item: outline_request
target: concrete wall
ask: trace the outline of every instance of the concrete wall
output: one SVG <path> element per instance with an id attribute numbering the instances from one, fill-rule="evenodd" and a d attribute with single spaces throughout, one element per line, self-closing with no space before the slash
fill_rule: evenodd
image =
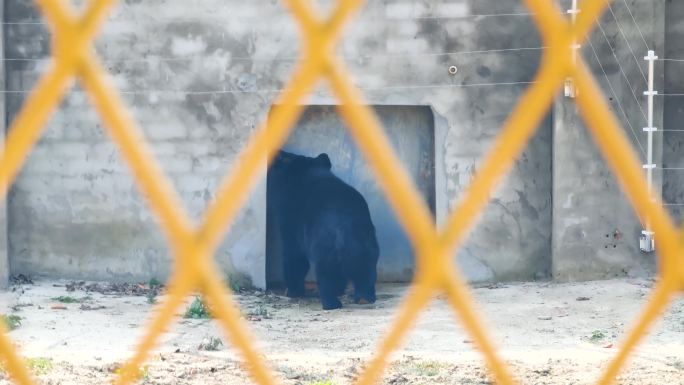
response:
<path id="1" fill-rule="evenodd" d="M 219 182 L 254 129 L 267 118 L 270 106 L 294 67 L 299 48 L 297 27 L 278 2 L 205 1 L 188 3 L 152 0 L 122 2 L 111 15 L 95 47 L 191 214 L 198 219 L 211 198 Z M 513 48 L 538 48 L 543 44 L 521 1 L 479 0 L 442 1 L 394 0 L 368 3 L 349 28 L 339 51 L 371 105 L 426 106 L 434 112 L 436 221 L 440 225 L 456 205 L 505 120 L 537 69 L 540 49 L 507 50 Z M 639 253 L 637 240 L 641 226 L 577 116 L 573 103 L 561 97 L 507 178 L 492 196 L 492 201 L 456 257 L 467 278 L 474 282 L 535 279 L 552 275 L 561 280 L 587 279 L 650 272 L 654 256 Z M 164 278 L 170 271 L 170 259 L 163 237 L 113 144 L 109 141 L 84 92 L 76 88 L 60 106 L 11 191 L 8 203 L 9 249 L 12 272 L 68 277 L 112 279 Z M 680 3 L 627 1 L 614 3 L 601 20 L 602 29 L 593 33 L 589 44 L 582 50 L 634 144 L 645 143 L 641 68 L 646 47 L 630 16 L 639 24 L 649 47 L 668 56 L 681 52 L 678 41 Z M 8 121 L 15 117 L 28 91 L 47 67 L 50 39 L 30 0 L 8 0 L 5 4 L 6 57 L 17 60 L 6 62 Z M 242 272 L 263 288 L 266 277 L 266 236 L 265 185 L 258 186 L 215 257 L 226 271 Z M 680 137 L 666 131 L 664 154 L 661 139 L 656 141 L 656 163 L 680 167 Z M 684 197 L 684 174 L 656 174 L 659 189 L 663 175 L 665 200 Z M 665 128 L 680 122 L 678 99 L 666 98 Z M 312 105 L 336 104 L 323 86 L 305 102 Z M 676 92 L 678 73 L 668 63 L 666 92 Z M 656 103 L 656 126 L 663 127 L 662 103 Z M 663 89 L 663 67 L 659 61 L 656 89 Z M 451 64 L 460 68 L 456 76 L 447 74 Z M 505 13 L 510 16 L 473 16 Z"/>
<path id="2" fill-rule="evenodd" d="M 192 214 L 197 218 L 212 196 L 221 175 L 233 165 L 235 157 L 257 124 L 265 119 L 271 102 L 292 71 L 298 50 L 297 29 L 279 2 L 202 1 L 190 4 L 154 0 L 122 2 L 112 14 L 96 47 L 164 167 Z M 474 15 L 526 13 L 519 1 L 474 0 L 453 2 L 429 1 L 370 2 L 349 29 L 340 51 L 372 105 L 427 105 L 435 112 L 436 212 L 440 224 L 458 199 L 511 109 L 536 71 L 540 50 L 529 50 L 441 55 L 437 53 L 540 46 L 538 35 L 528 16 L 470 17 Z M 109 141 L 83 93 L 76 89 L 62 103 L 15 185 L 9 200 L 9 245 L 13 271 L 54 276 L 117 279 L 163 278 L 170 271 L 169 257 L 163 239 L 116 149 Z M 551 121 L 547 118 L 533 142 L 501 187 L 458 257 L 462 268 L 471 281 L 530 279 L 547 275 L 550 270 L 551 176 Z M 30 89 L 48 64 L 49 38 L 29 0 L 9 0 L 6 5 L 6 20 L 17 24 L 6 25 L 8 57 L 30 59 L 10 62 L 7 69 L 8 89 L 15 92 Z M 256 191 L 216 257 L 227 270 L 246 272 L 259 287 L 265 284 L 265 208 L 263 183 Z M 10 120 L 16 115 L 25 95 L 12 92 L 7 102 Z M 323 87 L 306 102 L 312 104 L 334 104 L 334 100 Z M 457 76 L 447 74 L 450 64 L 460 67 Z"/>
<path id="3" fill-rule="evenodd" d="M 654 255 L 640 253 L 638 241 L 642 226 L 610 170 L 599 153 L 570 99 L 560 98 L 555 106 L 554 113 L 553 261 L 554 277 L 561 280 L 595 279 L 626 275 L 643 275 L 653 271 Z M 646 98 L 642 95 L 648 86 L 641 73 L 647 69 L 644 59 L 647 49 L 639 31 L 633 23 L 638 23 L 649 47 L 659 53 L 664 51 L 664 2 L 644 2 L 629 0 L 625 2 L 614 2 L 600 20 L 599 25 L 591 36 L 591 41 L 584 44 L 583 53 L 640 158 L 645 164 L 646 134 L 641 129 L 646 126 Z M 656 133 L 654 162 L 660 166 L 662 157 L 662 137 Z M 662 89 L 664 79 L 662 63 L 658 62 L 656 69 L 656 90 Z M 655 103 L 655 126 L 663 127 L 662 103 Z M 658 192 L 662 185 L 661 174 L 657 172 L 654 184 Z M 565 1 L 564 6 L 569 7 L 571 1 Z M 634 22 L 629 11 L 636 17 Z"/>
<path id="4" fill-rule="evenodd" d="M 134 93 L 123 95 L 154 151 L 192 215 L 197 219 L 212 197 L 220 178 L 245 142 L 266 104 L 257 93 L 238 98 L 233 94 L 187 94 L 182 91 L 215 88 L 218 80 L 237 82 L 249 70 L 243 61 L 230 61 L 229 56 L 243 54 L 251 39 L 248 33 L 240 42 L 220 35 L 225 31 L 215 22 L 195 22 L 192 17 L 211 16 L 212 7 L 166 7 L 164 2 L 121 2 L 96 45 L 117 86 Z M 62 103 L 15 184 L 9 199 L 10 247 L 13 271 L 56 276 L 104 279 L 131 279 L 164 278 L 170 271 L 170 258 L 161 233 L 114 146 L 105 134 L 84 93 L 76 89 Z M 237 227 L 241 230 L 230 234 L 216 257 L 224 269 L 241 271 L 252 277 L 256 286 L 265 286 L 264 255 L 265 190 L 261 185 L 252 196 L 252 202 L 243 210 Z M 16 58 L 43 58 L 48 54 L 49 38 L 30 1 L 9 1 L 6 6 L 7 20 L 24 23 L 7 26 L 8 56 Z M 7 69 L 8 89 L 15 91 L 30 89 L 49 63 L 43 60 L 14 61 Z M 10 120 L 14 117 L 24 98 L 24 94 L 13 94 L 8 101 Z M 235 51 L 221 53 L 224 44 Z M 154 17 L 162 17 L 159 22 L 147 22 Z M 201 54 L 194 62 L 195 53 Z"/>

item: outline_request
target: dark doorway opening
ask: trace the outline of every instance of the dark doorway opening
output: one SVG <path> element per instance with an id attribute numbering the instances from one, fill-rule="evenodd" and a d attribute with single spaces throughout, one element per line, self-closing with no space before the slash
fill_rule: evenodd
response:
<path id="1" fill-rule="evenodd" d="M 331 159 L 333 173 L 362 193 L 368 203 L 376 230 L 380 251 L 378 266 L 378 282 L 407 282 L 412 279 L 414 268 L 414 253 L 403 229 L 398 222 L 372 171 L 344 125 L 334 106 L 308 106 L 282 150 L 305 156 L 314 157 L 321 153 L 327 153 Z M 375 110 L 398 156 L 407 170 L 434 216 L 435 210 L 435 141 L 434 118 L 431 108 L 426 106 L 374 106 Z M 280 236 L 274 226 L 271 216 L 267 211 L 266 258 L 267 284 L 269 288 L 280 288 L 283 282 L 280 243 Z M 306 281 L 316 281 L 311 270 Z"/>

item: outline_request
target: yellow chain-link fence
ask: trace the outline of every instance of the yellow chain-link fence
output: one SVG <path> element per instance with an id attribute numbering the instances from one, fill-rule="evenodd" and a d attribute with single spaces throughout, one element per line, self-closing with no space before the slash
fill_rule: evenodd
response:
<path id="1" fill-rule="evenodd" d="M 586 39 L 596 18 L 601 15 L 609 0 L 596 0 L 586 3 L 575 24 L 571 25 L 550 0 L 525 0 L 547 46 L 536 80 L 524 94 L 506 123 L 461 202 L 442 230 L 435 228 L 429 212 L 393 151 L 374 113 L 364 102 L 361 92 L 354 86 L 344 64 L 333 55 L 343 27 L 363 4 L 364 0 L 339 0 L 328 18 L 319 17 L 308 0 L 283 0 L 301 28 L 303 52 L 297 69 L 277 102 L 280 106 L 266 124 L 259 127 L 225 180 L 200 225 L 192 223 L 179 198 L 152 155 L 141 133 L 94 53 L 91 42 L 115 0 L 92 0 L 80 17 L 66 0 L 35 0 L 52 27 L 54 65 L 41 79 L 13 123 L 0 162 L 0 181 L 5 195 L 28 153 L 39 138 L 49 116 L 66 92 L 73 77 L 81 82 L 125 159 L 165 233 L 174 255 L 173 271 L 166 300 L 158 308 L 134 355 L 120 370 L 116 384 L 129 384 L 137 379 L 140 367 L 187 295 L 198 289 L 206 296 L 221 327 L 245 360 L 245 366 L 255 383 L 269 385 L 275 382 L 261 355 L 257 352 L 230 294 L 214 266 L 212 255 L 263 169 L 263 156 L 271 158 L 284 142 L 304 107 L 301 103 L 321 79 L 325 80 L 340 103 L 339 112 L 371 165 L 416 250 L 417 275 L 389 333 L 382 340 L 374 357 L 357 380 L 358 385 L 371 385 L 380 379 L 389 354 L 396 349 L 421 312 L 437 294 L 444 294 L 485 359 L 497 383 L 507 385 L 516 383 L 508 367 L 498 355 L 472 306 L 473 301 L 464 280 L 454 265 L 452 257 L 467 231 L 486 204 L 493 189 L 525 146 L 568 76 L 574 77 L 580 92 L 576 99 L 579 109 L 600 149 L 618 178 L 640 217 L 648 221 L 656 234 L 660 259 L 660 279 L 642 315 L 597 383 L 610 384 L 635 346 L 675 295 L 684 289 L 684 247 L 677 229 L 658 200 L 651 199 L 636 156 L 583 59 L 572 60 L 571 43 Z M 35 383 L 0 324 L 0 356 L 14 382 L 26 385 Z"/>

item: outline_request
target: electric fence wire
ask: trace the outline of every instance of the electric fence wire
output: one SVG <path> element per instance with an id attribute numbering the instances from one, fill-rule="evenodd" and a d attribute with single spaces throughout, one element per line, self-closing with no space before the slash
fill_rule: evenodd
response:
<path id="1" fill-rule="evenodd" d="M 392 53 L 350 57 L 342 57 L 347 60 L 381 58 L 392 58 L 426 56 L 430 57 L 500 53 L 512 53 L 530 51 L 541 51 L 547 47 L 541 46 L 539 47 L 527 47 L 475 50 L 470 50 L 447 52 L 429 52 L 408 54 Z M 517 81 L 511 82 L 464 83 L 456 84 L 423 84 L 369 87 L 358 87 L 362 90 L 371 91 L 414 89 L 424 89 L 482 87 L 527 85 L 535 83 L 531 81 Z M 118 91 L 122 94 L 134 95 L 139 94 L 154 94 L 175 93 L 187 95 L 226 94 L 269 94 L 282 93 L 285 89 L 268 89 L 246 90 L 225 89 L 207 90 L 170 90 L 166 89 L 132 90 L 122 90 Z M 203 61 L 222 60 L 217 58 L 207 57 L 185 57 L 181 58 L 173 57 L 152 57 L 147 58 L 106 61 L 102 62 L 110 65 L 117 63 L 164 62 Z M 231 57 L 230 60 L 261 61 L 275 62 L 280 61 L 299 61 L 300 57 L 274 58 L 264 59 L 245 57 Z M 39 61 L 48 63 L 53 61 L 51 57 L 44 58 L 13 58 L 3 59 L 7 61 Z M 9 94 L 20 94 L 29 93 L 31 90 L 0 90 L 0 93 Z"/>
<path id="2" fill-rule="evenodd" d="M 642 155 L 645 156 L 645 151 L 631 122 L 629 117 L 626 112 L 618 96 L 613 87 L 602 62 L 601 61 L 593 43 L 591 39 L 587 39 L 588 42 L 596 60 L 599 65 L 607 83 L 612 95 L 613 95 L 613 99 L 617 104 L 634 137 L 637 143 Z"/>
<path id="3" fill-rule="evenodd" d="M 476 14 L 450 15 L 434 15 L 418 16 L 396 17 L 388 17 L 383 19 L 384 22 L 405 22 L 415 20 L 461 20 L 504 17 L 531 17 L 536 14 L 529 12 L 511 12 L 507 13 Z M 143 22 L 146 23 L 153 23 L 176 22 L 200 19 L 206 21 L 214 20 L 223 23 L 229 22 L 233 18 L 228 15 L 224 16 L 210 15 L 203 15 L 196 18 L 188 17 L 157 17 L 141 19 L 131 18 L 109 18 L 105 20 L 104 25 L 114 23 L 119 23 L 126 24 Z M 0 22 L 0 25 L 46 25 L 50 24 L 41 19 L 31 19 L 27 20 L 8 22 Z"/>
<path id="4" fill-rule="evenodd" d="M 645 45 L 648 51 L 650 48 L 643 34 L 639 24 L 636 20 L 632 11 L 631 11 L 630 7 L 627 2 L 627 0 L 623 0 L 623 2 L 631 18 Z"/>
<path id="5" fill-rule="evenodd" d="M 409 58 L 422 56 L 431 57 L 483 54 L 500 53 L 509 53 L 527 51 L 539 51 L 544 50 L 547 46 L 541 46 L 537 47 L 524 47 L 493 49 L 477 50 L 470 50 L 447 52 L 428 52 L 406 53 L 385 53 L 369 55 L 347 56 L 339 56 L 343 59 L 350 60 L 366 60 L 376 58 Z M 104 60 L 100 61 L 105 64 L 128 63 L 161 62 L 181 62 L 204 61 L 221 61 L 225 59 L 210 56 L 178 57 L 165 57 L 150 55 L 144 58 L 136 59 Z M 267 58 L 236 56 L 230 56 L 228 60 L 240 61 L 263 62 L 276 62 L 280 61 L 285 62 L 289 61 L 294 62 L 298 61 L 302 58 L 295 56 Z M 14 58 L 2 58 L 0 61 L 15 62 L 51 62 L 52 58 L 49 55 L 44 57 Z"/>
<path id="6" fill-rule="evenodd" d="M 479 83 L 453 84 L 419 85 L 404 85 L 390 86 L 368 87 L 357 87 L 363 91 L 371 91 L 423 89 L 456 88 L 481 87 L 508 86 L 529 85 L 537 83 L 533 81 L 518 81 L 516 82 L 501 82 Z M 136 95 L 175 93 L 185 95 L 227 94 L 259 94 L 282 93 L 288 89 L 237 90 L 218 90 L 198 91 L 176 90 L 155 90 L 151 89 L 145 90 L 120 90 L 119 94 Z M 2 90 L 0 93 L 9 94 L 23 94 L 32 92 L 32 90 Z M 71 91 L 85 93 L 86 91 L 75 89 Z"/>
<path id="7" fill-rule="evenodd" d="M 637 67 L 643 78 L 644 82 L 648 85 L 648 81 L 644 72 L 641 66 L 641 62 L 637 58 L 631 44 L 624 31 L 618 18 L 613 9 L 612 5 L 609 2 L 608 6 L 609 10 L 613 17 L 615 21 L 616 25 L 626 44 L 633 57 Z"/>
<path id="8" fill-rule="evenodd" d="M 634 88 L 628 78 L 615 51 L 615 48 L 611 44 L 605 31 L 600 21 L 597 18 L 596 22 L 606 42 L 609 47 L 614 58 L 632 94 L 637 105 L 642 114 L 644 121 L 648 120 L 645 112 L 643 108 L 636 95 Z"/>

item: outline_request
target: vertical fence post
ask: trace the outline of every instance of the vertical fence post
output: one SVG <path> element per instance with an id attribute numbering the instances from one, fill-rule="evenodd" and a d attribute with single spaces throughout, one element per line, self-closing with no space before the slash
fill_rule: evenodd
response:
<path id="1" fill-rule="evenodd" d="M 7 196 L 0 201 L 0 288 L 6 287 L 9 283 L 10 269 L 10 265 L 8 249 L 8 235 Z M 0 91 L 4 92 L 0 96 L 0 127 L 1 131 L 0 142 L 0 147 L 4 148 L 5 144 L 5 139 L 7 132 L 6 121 L 6 107 L 9 94 L 4 93 L 7 89 L 6 80 L 4 76 L 6 72 L 6 63 L 4 59 L 5 36 L 4 31 L 0 30 L 0 74 L 2 74 L 2 78 L 0 78 Z M 0 20 L 5 21 L 5 15 L 4 10 L 5 4 L 5 0 L 0 0 Z"/>
<path id="2" fill-rule="evenodd" d="M 649 50 L 648 55 L 644 58 L 648 63 L 648 90 L 643 93 L 647 96 L 648 104 L 648 112 L 647 119 L 649 125 L 642 130 L 647 133 L 647 162 L 642 166 L 646 171 L 647 181 L 649 193 L 653 198 L 653 172 L 657 165 L 653 163 L 653 133 L 658 130 L 654 125 L 654 96 L 658 94 L 654 89 L 654 63 L 658 58 L 653 50 Z M 654 239 L 654 233 L 647 218 L 645 227 L 640 238 L 640 247 L 643 252 L 651 252 L 655 250 Z"/>
<path id="3" fill-rule="evenodd" d="M 577 94 L 576 87 L 574 83 L 574 78 L 568 77 L 565 81 L 564 93 L 566 97 L 575 98 Z M 578 0 L 572 0 L 572 8 L 567 11 L 571 18 L 571 23 L 574 27 L 577 17 L 580 11 L 578 7 Z M 577 52 L 581 45 L 577 43 L 576 39 L 574 37 L 570 46 L 572 54 L 572 62 L 575 66 L 577 59 Z"/>

